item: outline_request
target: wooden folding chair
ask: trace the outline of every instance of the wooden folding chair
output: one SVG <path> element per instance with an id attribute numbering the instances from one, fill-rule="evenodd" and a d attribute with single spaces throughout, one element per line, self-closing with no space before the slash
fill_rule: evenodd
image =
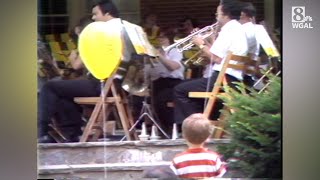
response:
<path id="1" fill-rule="evenodd" d="M 49 42 L 52 41 L 57 41 L 57 39 L 58 39 L 56 34 L 48 34 L 44 35 L 44 37 L 45 41 Z"/>
<path id="2" fill-rule="evenodd" d="M 69 33 L 61 33 L 60 36 L 61 41 L 60 44 L 64 44 L 66 46 L 66 50 L 69 51 L 71 51 L 77 49 L 77 46 L 73 39 L 71 37 Z"/>
<path id="3" fill-rule="evenodd" d="M 63 133 L 60 129 L 57 123 L 55 118 L 52 118 L 51 121 L 53 121 L 49 124 L 49 128 L 50 127 L 53 129 L 47 133 L 58 143 L 62 143 L 68 140 L 68 139 Z"/>
<path id="4" fill-rule="evenodd" d="M 133 117 L 129 107 L 128 101 L 125 93 L 122 89 L 116 88 L 116 87 L 113 81 L 113 77 L 109 77 L 104 86 L 104 91 L 106 95 L 111 94 L 110 96 L 106 96 L 104 102 L 102 100 L 102 95 L 99 97 L 78 97 L 74 98 L 74 101 L 79 104 L 86 105 L 95 105 L 91 115 L 85 127 L 82 135 L 79 142 L 85 142 L 89 140 L 90 134 L 93 134 L 93 140 L 96 140 L 103 132 L 104 127 L 100 128 L 102 131 L 96 130 L 95 126 L 101 127 L 103 125 L 103 121 L 107 119 L 112 111 L 112 106 L 115 106 L 119 116 L 119 118 L 127 140 L 131 140 L 138 139 L 135 131 L 128 131 L 133 126 L 134 122 L 133 121 Z M 103 102 L 105 104 L 103 107 Z M 105 112 L 102 111 L 105 110 Z"/>
<path id="5" fill-rule="evenodd" d="M 67 63 L 69 61 L 68 56 L 70 52 L 70 51 L 65 49 L 61 47 L 61 43 L 56 41 L 51 41 L 47 44 L 49 44 L 50 49 L 52 53 L 52 54 L 57 61 L 64 61 L 62 62 Z"/>
<path id="6" fill-rule="evenodd" d="M 255 73 L 256 61 L 255 61 L 251 59 L 247 56 L 240 56 L 232 54 L 232 52 L 228 52 L 226 59 L 222 67 L 214 84 L 214 86 L 211 92 L 189 92 L 189 97 L 194 98 L 209 98 L 208 102 L 204 110 L 204 114 L 209 118 L 214 107 L 214 105 L 216 101 L 219 94 L 222 95 L 221 89 L 222 85 L 227 85 L 227 81 L 226 80 L 225 75 L 227 68 L 230 68 L 243 71 L 244 74 L 253 74 Z M 220 116 L 217 121 L 212 121 L 212 124 L 217 127 L 214 132 L 213 138 L 221 138 L 223 134 L 223 130 L 225 123 L 225 118 L 222 112 Z M 231 65 L 230 60 L 236 61 L 239 63 L 235 64 L 232 64 Z M 227 109 L 226 105 L 223 109 Z"/>
<path id="7" fill-rule="evenodd" d="M 69 42 L 67 41 L 71 40 L 70 34 L 68 33 L 61 33 L 60 36 L 61 41 L 64 42 Z"/>
<path id="8" fill-rule="evenodd" d="M 77 44 L 76 46 L 75 42 L 70 39 L 69 41 L 65 42 L 68 50 L 71 51 L 77 49 Z"/>

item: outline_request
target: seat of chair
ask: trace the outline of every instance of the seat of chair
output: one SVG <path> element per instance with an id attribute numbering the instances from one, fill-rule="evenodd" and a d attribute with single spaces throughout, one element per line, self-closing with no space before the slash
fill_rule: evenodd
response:
<path id="1" fill-rule="evenodd" d="M 101 97 L 75 97 L 74 100 L 74 102 L 78 104 L 89 105 L 94 105 L 99 101 L 101 100 Z M 110 103 L 115 102 L 116 97 L 107 97 L 105 100 L 106 103 Z"/>
<path id="2" fill-rule="evenodd" d="M 193 98 L 214 98 L 213 94 L 211 93 L 213 92 L 189 92 L 188 95 L 188 97 Z M 227 96 L 227 94 L 223 92 L 218 94 L 220 95 L 218 96 Z"/>

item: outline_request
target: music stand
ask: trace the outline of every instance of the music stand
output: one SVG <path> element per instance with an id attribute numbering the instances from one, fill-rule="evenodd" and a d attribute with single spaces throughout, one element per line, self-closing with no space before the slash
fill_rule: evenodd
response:
<path id="1" fill-rule="evenodd" d="M 138 124 L 141 121 L 146 117 L 150 119 L 161 132 L 163 135 L 169 139 L 171 139 L 170 138 L 166 132 L 162 129 L 156 121 L 154 117 L 155 117 L 155 113 L 151 110 L 150 104 L 147 103 L 147 96 L 145 95 L 142 103 L 142 107 L 141 109 L 139 118 L 137 120 L 129 130 L 130 133 Z M 151 86 L 151 92 L 153 88 L 152 86 L 152 83 L 150 79 L 148 76 L 146 71 L 144 71 L 144 82 L 149 82 L 149 83 Z M 147 63 L 147 60 L 151 57 L 147 55 L 143 55 L 143 58 L 144 68 Z M 119 141 L 123 141 L 126 136 L 125 136 Z"/>

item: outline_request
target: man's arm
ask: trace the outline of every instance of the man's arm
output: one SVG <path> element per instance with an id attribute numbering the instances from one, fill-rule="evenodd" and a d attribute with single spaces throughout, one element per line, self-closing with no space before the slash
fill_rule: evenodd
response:
<path id="1" fill-rule="evenodd" d="M 192 40 L 192 41 L 195 45 L 199 47 L 206 57 L 207 57 L 211 60 L 211 64 L 212 63 L 220 64 L 222 60 L 223 59 L 217 56 L 211 52 L 210 53 L 210 48 L 208 44 L 200 37 L 194 37 Z"/>
<path id="2" fill-rule="evenodd" d="M 159 51 L 159 58 L 158 58 L 161 63 L 170 71 L 173 71 L 180 68 L 181 66 L 180 64 L 173 60 L 167 58 L 164 51 L 161 49 L 157 50 Z"/>
<path id="3" fill-rule="evenodd" d="M 72 50 L 72 51 L 69 56 L 70 63 L 73 69 L 78 70 L 84 68 L 84 66 L 83 62 L 81 58 L 76 50 Z"/>

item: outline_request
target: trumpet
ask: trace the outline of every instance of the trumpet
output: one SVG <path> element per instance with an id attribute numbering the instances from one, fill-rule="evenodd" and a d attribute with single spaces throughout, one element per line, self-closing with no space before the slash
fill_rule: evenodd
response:
<path id="1" fill-rule="evenodd" d="M 217 23 L 207 26 L 191 34 L 186 37 L 179 40 L 175 43 L 163 49 L 166 51 L 170 51 L 169 50 L 175 47 L 180 52 L 182 52 L 191 49 L 194 45 L 192 42 L 192 38 L 196 36 L 199 36 L 203 39 L 205 39 L 215 33 L 217 33 L 216 32 L 218 28 L 218 21 Z"/>
<path id="2" fill-rule="evenodd" d="M 183 64 L 187 67 L 192 65 L 197 66 L 203 66 L 207 65 L 210 61 L 204 57 L 202 55 L 202 51 L 200 50 L 198 51 L 189 58 L 187 60 L 183 61 Z"/>

